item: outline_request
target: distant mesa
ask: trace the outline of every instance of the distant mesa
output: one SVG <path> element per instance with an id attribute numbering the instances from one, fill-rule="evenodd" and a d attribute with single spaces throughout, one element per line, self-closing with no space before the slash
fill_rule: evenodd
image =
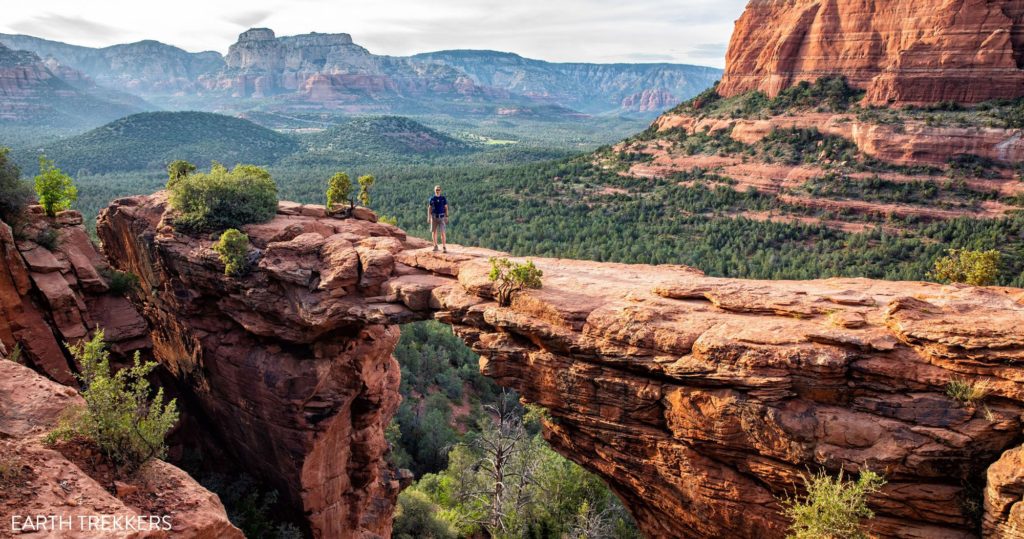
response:
<path id="1" fill-rule="evenodd" d="M 238 43 L 253 41 L 261 41 L 272 40 L 276 38 L 274 31 L 268 28 L 253 28 L 241 33 L 238 38 Z"/>

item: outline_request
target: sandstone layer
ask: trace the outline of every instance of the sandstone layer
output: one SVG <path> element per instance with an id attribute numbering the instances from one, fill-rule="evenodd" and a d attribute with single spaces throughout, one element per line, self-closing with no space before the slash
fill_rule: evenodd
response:
<path id="1" fill-rule="evenodd" d="M 93 477 L 74 462 L 41 441 L 68 408 L 84 406 L 84 401 L 73 389 L 48 380 L 28 368 L 0 356 L 0 463 L 6 471 L 0 479 L 0 519 L 3 523 L 2 536 L 17 532 L 27 537 L 59 537 L 64 539 L 119 538 L 243 539 L 243 534 L 229 522 L 225 510 L 218 497 L 197 483 L 183 471 L 163 461 L 149 461 L 130 482 L 106 483 Z M 124 524 L 125 518 L 141 515 L 168 518 L 157 526 L 132 524 L 135 530 L 117 529 L 110 519 L 105 530 L 99 531 L 100 523 L 89 524 L 88 517 L 97 515 L 118 516 Z M 26 515 L 53 515 L 64 520 L 64 524 L 44 523 L 25 526 Z"/>
<path id="2" fill-rule="evenodd" d="M 327 219 L 323 208 L 283 203 L 274 222 L 243 228 L 260 255 L 250 276 L 229 280 L 209 238 L 195 238 L 175 233 L 165 222 L 166 196 L 123 198 L 99 215 L 98 232 L 110 262 L 141 277 L 140 304 L 153 329 L 153 354 L 193 394 L 228 452 L 255 475 L 272 483 L 293 506 L 305 513 L 315 537 L 390 537 L 392 514 L 402 475 L 386 463 L 385 429 L 399 402 L 399 367 L 391 354 L 397 342 L 401 308 L 375 299 L 394 268 L 393 254 L 410 247 L 402 230 L 377 222 L 370 211 L 353 212 L 364 219 Z"/>
<path id="3" fill-rule="evenodd" d="M 726 58 L 726 68 L 718 91 L 728 96 L 759 89 L 771 96 L 801 80 L 813 81 L 825 75 L 845 75 L 853 86 L 866 90 L 865 102 L 873 104 L 918 104 L 952 101 L 970 103 L 1024 96 L 1024 0 L 947 0 L 932 2 L 913 0 L 854 0 L 835 2 L 820 0 L 752 0 L 737 22 Z"/>
<path id="4" fill-rule="evenodd" d="M 143 278 L 145 311 L 153 324 L 156 357 L 194 387 L 242 460 L 274 476 L 305 509 L 320 536 L 386 534 L 393 495 L 387 486 L 390 472 L 383 463 L 383 427 L 394 408 L 397 370 L 390 356 L 398 323 L 432 316 L 448 324 L 481 355 L 481 370 L 551 412 L 544 434 L 558 451 L 600 475 L 621 496 L 649 537 L 784 537 L 787 525 L 777 497 L 796 492 L 806 470 L 856 473 L 866 467 L 884 474 L 889 484 L 869 501 L 877 516 L 870 525 L 875 537 L 958 538 L 996 535 L 1020 525 L 1023 470 L 1018 466 L 1024 379 L 1015 363 L 1024 357 L 1024 290 L 848 279 L 809 281 L 753 281 L 707 277 L 693 268 L 533 259 L 544 272 L 543 288 L 520 294 L 509 308 L 492 300 L 486 250 L 450 246 L 450 254 L 433 253 L 394 227 L 356 219 L 332 219 L 319 207 L 282 203 L 273 222 L 245 227 L 253 243 L 254 272 L 241 279 L 227 279 L 208 239 L 183 236 L 170 229 L 165 195 L 119 199 L 102 214 L 99 229 L 107 255 Z M 947 383 L 958 380 L 987 384 L 991 393 L 981 402 L 963 403 L 946 396 Z"/>
<path id="5" fill-rule="evenodd" d="M 853 114 L 808 113 L 786 114 L 763 119 L 738 119 L 700 118 L 685 114 L 664 114 L 653 123 L 659 132 L 679 127 L 689 133 L 727 131 L 735 140 L 748 144 L 756 143 L 776 130 L 789 129 L 815 129 L 824 134 L 839 136 L 851 141 L 865 154 L 891 164 L 909 166 L 946 166 L 952 156 L 971 155 L 1008 165 L 1024 162 L 1024 130 L 982 127 L 931 126 L 922 121 L 908 121 L 897 124 L 884 124 L 861 121 Z"/>
<path id="6" fill-rule="evenodd" d="M 11 227 L 0 221 L 0 348 L 12 353 L 16 346 L 22 350 L 24 361 L 61 383 L 73 384 L 72 370 L 63 343 L 75 343 L 99 328 L 105 329 L 107 342 L 117 358 L 126 358 L 137 350 L 145 350 L 150 346 L 148 325 L 127 299 L 110 292 L 107 277 L 103 275 L 110 267 L 93 245 L 83 226 L 81 214 L 76 211 L 65 211 L 52 218 L 45 216 L 40 206 L 30 206 L 17 228 L 17 240 Z M 45 245 L 43 238 L 52 238 L 53 245 Z"/>

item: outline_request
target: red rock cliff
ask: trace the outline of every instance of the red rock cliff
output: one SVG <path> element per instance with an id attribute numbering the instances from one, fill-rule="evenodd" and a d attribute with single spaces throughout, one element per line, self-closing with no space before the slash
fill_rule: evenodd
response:
<path id="1" fill-rule="evenodd" d="M 1004 536 L 1023 524 L 1020 432 L 1024 398 L 1020 362 L 1024 355 L 1024 290 L 851 279 L 808 281 L 751 281 L 707 277 L 692 268 L 534 259 L 544 273 L 544 288 L 520 295 L 510 308 L 499 307 L 491 298 L 486 249 L 453 248 L 451 254 L 434 254 L 393 227 L 361 220 L 327 218 L 320 207 L 282 203 L 275 221 L 244 227 L 258 250 L 255 272 L 242 279 L 226 279 L 208 240 L 179 235 L 165 225 L 166 198 L 159 195 L 118 200 L 103 213 L 98 227 L 108 256 L 144 277 L 146 312 L 153 325 L 156 356 L 192 386 L 223 428 L 233 450 L 254 467 L 272 475 L 309 514 L 312 527 L 323 537 L 387 535 L 396 488 L 384 460 L 383 429 L 396 404 L 397 369 L 390 355 L 400 322 L 432 316 L 451 325 L 482 357 L 481 370 L 552 413 L 544 434 L 558 451 L 602 476 L 621 497 L 649 537 L 783 537 L 787 526 L 777 499 L 799 485 L 799 474 L 809 469 L 856 472 L 866 466 L 887 475 L 888 486 L 870 502 L 878 517 L 870 523 L 874 536 L 895 538 Z M 960 378 L 990 385 L 984 404 L 964 405 L 946 396 L 946 383 Z"/>
<path id="2" fill-rule="evenodd" d="M 30 206 L 16 233 L 10 226 L 0 221 L 0 347 L 10 352 L 17 346 L 22 349 L 26 362 L 60 383 L 74 384 L 68 357 L 61 344 L 77 342 L 98 327 L 105 328 L 107 341 L 117 356 L 126 357 L 133 351 L 149 348 L 148 326 L 145 321 L 124 297 L 110 293 L 106 278 L 101 273 L 109 266 L 91 242 L 82 224 L 82 215 L 76 211 L 65 211 L 52 218 L 46 217 L 39 206 Z M 53 245 L 45 245 L 43 238 L 52 238 Z"/>
<path id="3" fill-rule="evenodd" d="M 800 80 L 814 80 L 824 75 L 841 74 L 847 76 L 852 85 L 867 90 L 866 101 L 873 104 L 930 103 L 946 100 L 968 103 L 1024 96 L 1024 0 L 946 0 L 927 2 L 911 0 L 752 0 L 737 22 L 726 58 L 726 69 L 718 91 L 727 96 L 760 89 L 771 96 Z"/>

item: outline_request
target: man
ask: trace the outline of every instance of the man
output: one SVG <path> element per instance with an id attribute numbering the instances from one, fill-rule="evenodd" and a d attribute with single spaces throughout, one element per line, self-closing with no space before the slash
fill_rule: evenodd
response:
<path id="1" fill-rule="evenodd" d="M 443 252 L 447 252 L 446 245 L 446 226 L 448 218 L 448 206 L 446 197 L 442 195 L 441 187 L 438 185 L 434 187 L 434 195 L 428 200 L 428 223 L 430 224 L 434 246 L 433 251 L 438 251 L 438 232 L 441 235 L 442 247 Z"/>

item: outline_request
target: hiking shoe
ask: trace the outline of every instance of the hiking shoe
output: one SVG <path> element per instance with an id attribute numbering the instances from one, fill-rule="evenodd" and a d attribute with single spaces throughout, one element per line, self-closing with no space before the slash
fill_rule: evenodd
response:
<path id="1" fill-rule="evenodd" d="M 447 251 L 446 246 L 444 246 L 443 248 L 442 246 L 442 251 L 446 253 Z"/>
<path id="2" fill-rule="evenodd" d="M 437 252 L 438 251 L 438 247 L 435 245 L 434 244 L 433 251 L 433 252 Z"/>

